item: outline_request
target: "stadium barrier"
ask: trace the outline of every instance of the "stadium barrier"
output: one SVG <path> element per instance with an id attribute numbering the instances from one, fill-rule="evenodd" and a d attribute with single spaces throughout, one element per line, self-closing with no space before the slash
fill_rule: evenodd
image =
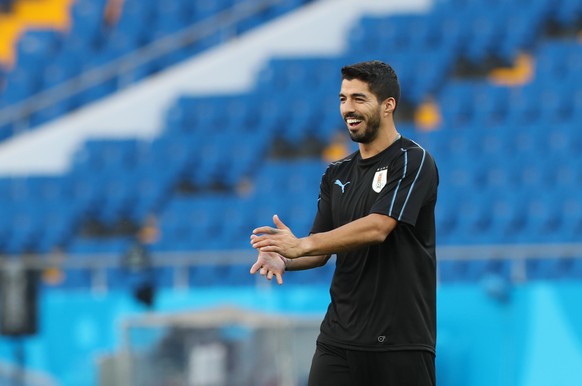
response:
<path id="1" fill-rule="evenodd" d="M 582 261 L 582 243 L 577 243 L 565 244 L 496 245 L 446 246 L 437 247 L 437 256 L 438 264 L 450 262 L 464 262 L 468 263 L 482 261 L 507 263 L 509 268 L 509 275 L 508 280 L 513 283 L 520 283 L 530 279 L 526 268 L 528 262 L 543 260 L 549 260 L 572 259 L 578 261 Z M 246 265 L 250 268 L 256 257 L 255 251 L 250 250 L 232 250 L 228 251 L 168 252 L 152 253 L 151 260 L 151 266 L 155 269 L 171 269 L 171 281 L 170 286 L 176 288 L 185 288 L 189 286 L 189 269 L 198 266 L 219 266 Z M 90 277 L 90 281 L 86 285 L 87 289 L 96 292 L 106 292 L 110 285 L 108 281 L 108 270 L 123 269 L 123 256 L 110 254 L 74 255 L 50 254 L 42 256 L 28 255 L 20 257 L 23 267 L 41 271 L 51 268 L 84 271 Z M 0 271 L 13 261 L 13 258 L 0 258 Z"/>

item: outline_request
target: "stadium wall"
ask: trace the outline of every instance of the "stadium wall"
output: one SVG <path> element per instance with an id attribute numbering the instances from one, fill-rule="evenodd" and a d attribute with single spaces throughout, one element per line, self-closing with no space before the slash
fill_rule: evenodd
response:
<path id="1" fill-rule="evenodd" d="M 578 306 L 582 285 L 578 282 L 543 282 L 539 281 L 513 286 L 497 283 L 441 285 L 438 290 L 438 337 L 437 370 L 439 386 L 544 386 L 551 385 L 572 386 L 579 385 L 582 365 L 582 309 Z M 104 355 L 120 349 L 122 344 L 121 325 L 126 318 L 149 313 L 126 292 L 113 292 L 98 294 L 51 291 L 42 298 L 41 334 L 26 341 L 26 351 L 30 368 L 55 375 L 62 386 L 98 386 L 96 364 Z M 267 287 L 189 289 L 181 291 L 163 290 L 158 294 L 155 311 L 163 313 L 203 310 L 224 306 L 230 306 L 276 314 L 301 315 L 321 317 L 326 310 L 329 299 L 327 286 Z M 11 346 L 9 342 L 0 340 L 0 358 L 10 362 Z"/>

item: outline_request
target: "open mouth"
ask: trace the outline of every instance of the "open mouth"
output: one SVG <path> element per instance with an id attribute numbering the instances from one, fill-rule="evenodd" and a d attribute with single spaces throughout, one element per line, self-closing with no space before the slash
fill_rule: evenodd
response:
<path id="1" fill-rule="evenodd" d="M 346 118 L 346 123 L 350 129 L 354 129 L 358 127 L 363 121 L 362 119 L 355 118 L 353 117 L 349 117 L 351 118 Z"/>

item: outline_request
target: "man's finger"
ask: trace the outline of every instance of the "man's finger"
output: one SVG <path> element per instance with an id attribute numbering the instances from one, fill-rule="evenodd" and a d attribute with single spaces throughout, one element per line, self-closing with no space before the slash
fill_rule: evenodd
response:
<path id="1" fill-rule="evenodd" d="M 261 266 L 259 262 L 258 261 L 254 263 L 251 268 L 250 271 L 251 274 L 255 274 L 260 268 Z"/>
<path id="2" fill-rule="evenodd" d="M 273 221 L 277 227 L 277 228 L 281 230 L 285 230 L 289 229 L 280 219 L 277 214 L 273 216 Z"/>
<path id="3" fill-rule="evenodd" d="M 251 242 L 251 246 L 256 249 L 260 249 L 260 250 L 265 252 L 270 251 L 274 251 L 273 249 L 268 247 L 274 247 L 273 242 L 272 240 L 266 240 L 262 239 L 264 240 L 252 240 Z"/>
<path id="4" fill-rule="evenodd" d="M 256 236 L 252 238 L 251 237 L 250 244 L 254 246 L 264 241 L 265 239 L 264 237 L 260 236 Z"/>
<path id="5" fill-rule="evenodd" d="M 263 251 L 267 251 L 262 249 L 265 248 L 266 248 L 271 246 L 269 242 L 267 241 L 264 241 L 260 242 L 252 243 L 252 247 L 256 249 L 259 249 Z"/>
<path id="6" fill-rule="evenodd" d="M 263 227 L 255 228 L 252 233 L 255 235 L 262 234 L 274 234 L 278 232 L 278 229 L 268 226 L 261 226 Z"/>
<path id="7" fill-rule="evenodd" d="M 265 246 L 257 248 L 260 252 L 274 252 L 279 253 L 279 248 L 276 246 L 270 245 L 272 246 Z"/>
<path id="8" fill-rule="evenodd" d="M 280 273 L 276 273 L 275 276 L 278 284 L 280 285 L 284 284 L 283 283 L 282 275 Z"/>

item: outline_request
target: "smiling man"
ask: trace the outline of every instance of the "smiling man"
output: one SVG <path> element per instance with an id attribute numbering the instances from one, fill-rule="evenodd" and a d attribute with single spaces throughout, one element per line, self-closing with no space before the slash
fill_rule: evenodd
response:
<path id="1" fill-rule="evenodd" d="M 255 229 L 251 236 L 251 245 L 260 253 L 250 273 L 258 272 L 271 280 L 274 276 L 281 285 L 284 272 L 309 269 L 325 265 L 332 254 L 337 254 L 336 266 L 330 289 L 331 301 L 322 324 L 309 376 L 309 386 L 343 386 L 382 385 L 435 386 L 436 304 L 435 206 L 437 197 L 438 173 L 435 162 L 428 152 L 416 143 L 400 135 L 394 123 L 394 115 L 400 96 L 398 79 L 392 67 L 379 61 L 359 63 L 342 68 L 342 81 L 339 96 L 340 110 L 352 140 L 358 143 L 358 151 L 329 165 L 321 181 L 317 213 L 309 236 L 298 238 L 276 215 L 272 218 L 276 227 L 265 226 Z"/>

